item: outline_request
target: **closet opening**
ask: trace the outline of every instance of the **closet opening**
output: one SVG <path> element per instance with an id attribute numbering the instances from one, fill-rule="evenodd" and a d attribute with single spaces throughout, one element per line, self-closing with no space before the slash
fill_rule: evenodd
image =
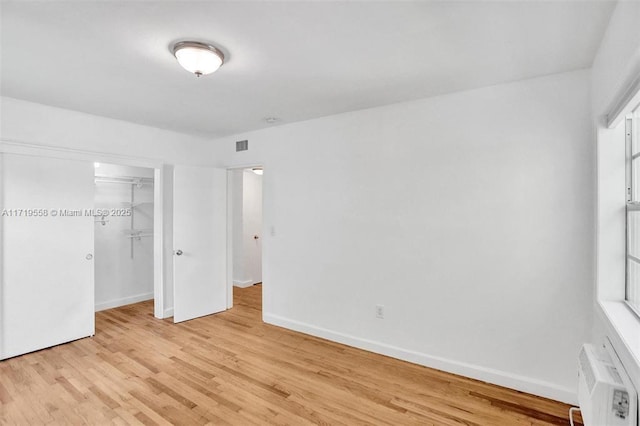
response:
<path id="1" fill-rule="evenodd" d="M 154 169 L 113 164 L 95 163 L 94 219 L 95 312 L 142 302 L 141 309 L 154 313 Z"/>

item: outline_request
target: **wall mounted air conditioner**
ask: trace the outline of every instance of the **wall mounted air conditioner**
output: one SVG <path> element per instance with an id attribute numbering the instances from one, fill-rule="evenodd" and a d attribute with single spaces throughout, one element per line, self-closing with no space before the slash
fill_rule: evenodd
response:
<path id="1" fill-rule="evenodd" d="M 638 402 L 636 391 L 614 350 L 607 338 L 605 344 L 598 348 L 590 344 L 585 344 L 580 352 L 578 366 L 579 383 L 578 390 L 578 399 L 583 420 L 585 426 L 637 426 L 638 410 L 637 406 Z"/>

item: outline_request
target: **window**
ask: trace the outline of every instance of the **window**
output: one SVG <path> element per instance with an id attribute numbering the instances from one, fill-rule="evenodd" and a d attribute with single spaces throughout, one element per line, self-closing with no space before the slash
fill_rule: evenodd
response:
<path id="1" fill-rule="evenodd" d="M 626 117 L 625 121 L 627 178 L 627 227 L 627 249 L 626 272 L 626 301 L 636 313 L 640 316 L 640 137 L 639 132 L 640 106 L 633 113 Z"/>

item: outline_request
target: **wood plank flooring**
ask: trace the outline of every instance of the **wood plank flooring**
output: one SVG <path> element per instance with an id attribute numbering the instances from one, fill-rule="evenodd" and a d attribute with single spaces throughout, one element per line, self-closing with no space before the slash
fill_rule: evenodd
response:
<path id="1" fill-rule="evenodd" d="M 175 325 L 169 320 L 154 320 L 152 302 L 146 302 L 101 312 L 96 317 L 97 336 L 0 362 L 0 424 L 15 425 L 44 424 L 178 424 L 193 425 L 216 424 L 247 425 L 257 424 L 392 425 L 567 425 L 567 405 L 415 365 L 261 323 L 261 285 L 245 289 L 235 289 L 234 308 L 226 312 Z"/>

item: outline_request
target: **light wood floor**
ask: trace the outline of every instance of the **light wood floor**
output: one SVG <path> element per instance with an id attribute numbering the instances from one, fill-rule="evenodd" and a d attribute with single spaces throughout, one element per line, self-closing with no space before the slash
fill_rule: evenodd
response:
<path id="1" fill-rule="evenodd" d="M 301 425 L 305 424 L 472 425 L 531 425 L 568 424 L 566 405 L 422 367 L 261 323 L 261 285 L 235 291 L 235 307 L 230 311 L 176 325 L 153 318 L 151 301 L 97 313 L 97 336 L 0 362 L 0 424 L 47 424 L 280 424 Z"/>

